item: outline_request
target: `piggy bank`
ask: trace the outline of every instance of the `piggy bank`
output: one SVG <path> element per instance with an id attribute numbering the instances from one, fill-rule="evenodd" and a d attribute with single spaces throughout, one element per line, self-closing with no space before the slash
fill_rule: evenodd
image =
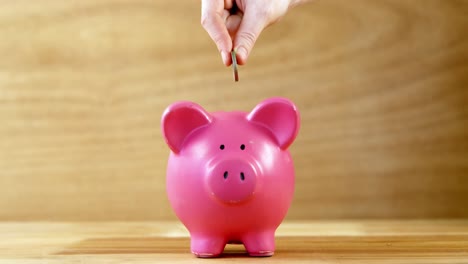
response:
<path id="1" fill-rule="evenodd" d="M 294 190 L 294 168 L 292 159 L 288 149 L 296 137 L 300 124 L 298 110 L 292 102 L 283 98 L 271 98 L 260 102 L 250 113 L 239 111 L 209 113 L 196 103 L 186 101 L 176 102 L 167 108 L 162 117 L 162 131 L 170 151 L 167 168 L 166 188 L 169 201 L 176 215 L 188 230 L 191 238 L 191 251 L 198 257 L 213 257 L 221 255 L 227 243 L 242 243 L 250 256 L 272 256 L 275 250 L 275 232 L 286 215 L 292 201 Z"/>

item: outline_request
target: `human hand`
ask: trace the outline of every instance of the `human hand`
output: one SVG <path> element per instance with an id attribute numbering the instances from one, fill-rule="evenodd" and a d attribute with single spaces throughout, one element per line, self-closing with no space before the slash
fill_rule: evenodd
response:
<path id="1" fill-rule="evenodd" d="M 201 23 L 217 46 L 222 58 L 224 65 L 229 66 L 232 62 L 230 52 L 234 49 L 237 55 L 237 62 L 241 65 L 245 64 L 252 49 L 261 32 L 270 25 L 276 22 L 285 15 L 289 8 L 305 1 L 303 0 L 202 0 L 202 6 Z"/>

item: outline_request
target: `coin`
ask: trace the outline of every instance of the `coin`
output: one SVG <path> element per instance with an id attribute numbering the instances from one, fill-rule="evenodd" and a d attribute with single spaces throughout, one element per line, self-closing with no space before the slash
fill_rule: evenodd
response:
<path id="1" fill-rule="evenodd" d="M 234 74 L 234 78 L 235 82 L 238 82 L 239 80 L 238 74 L 237 63 L 236 52 L 233 50 L 231 53 L 232 61 L 232 65 Z"/>

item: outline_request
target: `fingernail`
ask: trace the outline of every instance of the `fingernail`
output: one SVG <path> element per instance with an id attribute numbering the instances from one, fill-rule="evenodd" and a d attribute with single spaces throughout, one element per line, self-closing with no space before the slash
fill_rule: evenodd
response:
<path id="1" fill-rule="evenodd" d="M 227 65 L 228 63 L 229 58 L 229 54 L 225 51 L 221 51 L 221 56 L 224 64 Z"/>
<path id="2" fill-rule="evenodd" d="M 247 57 L 247 49 L 245 47 L 241 46 L 239 46 L 236 50 L 236 52 L 238 60 L 240 60 L 243 64 L 246 61 Z"/>

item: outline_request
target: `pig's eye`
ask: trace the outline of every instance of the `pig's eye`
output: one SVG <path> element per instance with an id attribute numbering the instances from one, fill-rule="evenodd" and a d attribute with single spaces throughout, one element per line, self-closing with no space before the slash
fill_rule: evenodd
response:
<path id="1" fill-rule="evenodd" d="M 224 150 L 225 146 L 222 144 L 221 146 L 220 144 L 220 149 L 223 150 Z"/>
<path id="2" fill-rule="evenodd" d="M 241 150 L 244 150 L 245 149 L 245 145 L 243 143 L 240 147 Z"/>

